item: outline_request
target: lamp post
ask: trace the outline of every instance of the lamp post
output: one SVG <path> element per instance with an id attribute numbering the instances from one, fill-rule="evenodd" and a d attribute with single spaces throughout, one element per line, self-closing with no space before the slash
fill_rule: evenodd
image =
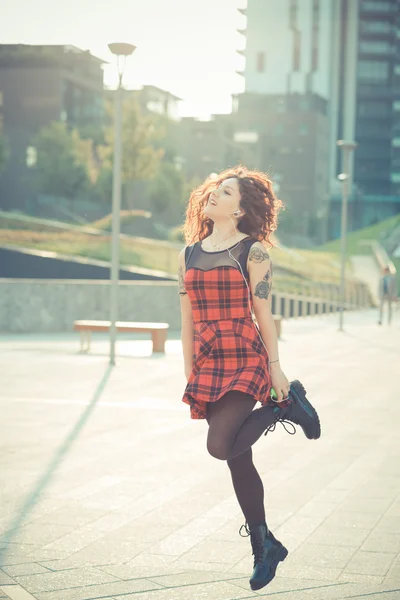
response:
<path id="1" fill-rule="evenodd" d="M 357 148 L 357 143 L 340 140 L 336 143 L 342 149 L 343 163 L 342 161 L 343 171 L 338 177 L 342 184 L 341 225 L 341 260 L 340 283 L 340 295 L 339 318 L 339 330 L 343 332 L 344 305 L 345 301 L 345 278 L 346 256 L 347 215 L 348 209 L 348 202 L 349 190 L 351 190 L 350 159 L 350 153 Z"/>
<path id="2" fill-rule="evenodd" d="M 116 325 L 118 309 L 119 258 L 120 217 L 121 197 L 121 178 L 122 156 L 122 98 L 123 94 L 122 81 L 127 57 L 133 53 L 136 47 L 130 44 L 124 43 L 110 43 L 108 46 L 110 51 L 117 56 L 118 82 L 118 86 L 115 95 L 114 136 L 113 188 L 112 189 L 112 231 L 111 254 L 111 271 L 110 275 L 111 279 L 110 298 L 110 364 L 115 366 Z"/>

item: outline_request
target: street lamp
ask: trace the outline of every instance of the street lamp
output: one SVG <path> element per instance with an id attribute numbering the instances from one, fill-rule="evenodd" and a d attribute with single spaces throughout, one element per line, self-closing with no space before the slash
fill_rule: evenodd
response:
<path id="1" fill-rule="evenodd" d="M 119 256 L 120 217 L 121 197 L 121 178 L 122 156 L 122 98 L 123 94 L 122 81 L 127 57 L 133 53 L 136 47 L 127 43 L 110 43 L 108 45 L 110 52 L 117 56 L 118 82 L 118 86 L 115 95 L 114 136 L 113 188 L 112 189 L 112 231 L 111 254 L 111 264 L 110 319 L 111 323 L 110 328 L 110 364 L 115 366 L 116 325 L 118 309 Z"/>
<path id="2" fill-rule="evenodd" d="M 341 148 L 343 157 L 343 171 L 338 177 L 338 178 L 342 185 L 341 226 L 341 261 L 340 284 L 340 295 L 339 318 L 339 330 L 343 331 L 344 304 L 345 300 L 345 277 L 346 255 L 347 216 L 347 210 L 349 190 L 351 189 L 350 158 L 350 153 L 357 148 L 357 143 L 340 140 L 336 144 Z"/>

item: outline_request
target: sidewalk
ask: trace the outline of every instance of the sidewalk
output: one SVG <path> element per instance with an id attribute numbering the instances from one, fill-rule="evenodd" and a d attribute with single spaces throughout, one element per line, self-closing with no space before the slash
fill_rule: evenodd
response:
<path id="1" fill-rule="evenodd" d="M 280 600 L 327 600 L 365 597 L 378 600 L 400 599 L 400 480 L 399 439 L 400 405 L 396 379 L 400 360 L 400 320 L 398 311 L 391 327 L 376 325 L 377 311 L 345 315 L 346 332 L 338 332 L 336 315 L 284 322 L 280 353 L 286 376 L 302 380 L 321 417 L 322 437 L 317 441 L 308 441 L 300 430 L 292 437 L 280 428 L 254 444 L 255 462 L 264 481 L 267 518 L 271 530 L 290 550 L 273 583 L 255 594 L 247 585 L 253 565 L 249 540 L 237 534 L 244 520 L 234 496 L 226 463 L 209 457 L 205 445 L 207 422 L 189 420 L 188 406 L 180 402 L 185 383 L 179 335 L 172 336 L 167 343 L 167 354 L 151 357 L 149 340 L 122 341 L 118 347 L 124 355 L 112 371 L 107 366 L 107 337 L 93 337 L 93 354 L 80 356 L 76 336 L 0 336 L 0 408 L 2 416 L 0 428 L 0 524 L 4 548 L 0 572 L 0 597 L 15 600 L 112 600 L 229 600 L 271 596 Z"/>

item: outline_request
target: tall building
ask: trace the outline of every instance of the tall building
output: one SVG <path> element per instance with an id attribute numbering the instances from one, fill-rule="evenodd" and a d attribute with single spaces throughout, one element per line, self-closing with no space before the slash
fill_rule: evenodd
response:
<path id="1" fill-rule="evenodd" d="M 349 207 L 350 222 L 353 228 L 362 227 L 397 214 L 400 210 L 400 17 L 400 0 L 342 0 L 335 5 L 334 21 L 336 33 L 333 47 L 334 79 L 333 88 L 335 92 L 331 98 L 332 112 L 332 146 L 338 138 L 354 139 L 358 144 L 352 160 L 353 192 Z M 331 210 L 331 228 L 336 235 L 339 229 L 340 196 L 332 193 Z M 332 153 L 331 176 L 335 176 L 342 169 L 339 151 Z"/>
<path id="2" fill-rule="evenodd" d="M 0 177 L 0 208 L 4 210 L 18 209 L 27 211 L 33 195 L 31 167 L 35 159 L 32 141 L 35 135 L 44 127 L 53 121 L 64 121 L 70 125 L 96 132 L 103 119 L 103 78 L 102 61 L 87 52 L 71 46 L 0 45 L 0 113 L 3 134 L 6 138 L 10 156 L 5 168 Z"/>
<path id="3" fill-rule="evenodd" d="M 396 214 L 400 208 L 400 0 L 290 0 L 278 3 L 272 0 L 248 0 L 247 8 L 242 11 L 248 21 L 242 32 L 246 37 L 246 48 L 243 52 L 246 62 L 243 74 L 245 78 L 245 94 L 269 95 L 318 95 L 326 103 L 328 153 L 325 168 L 330 198 L 329 221 L 330 237 L 338 236 L 340 227 L 340 192 L 337 176 L 342 170 L 340 150 L 336 146 L 337 139 L 357 140 L 358 147 L 352 158 L 351 170 L 354 184 L 349 207 L 350 227 L 355 229 Z M 233 103 L 240 103 L 240 98 Z"/>
<path id="4" fill-rule="evenodd" d="M 246 49 L 240 53 L 246 58 L 243 73 L 245 80 L 245 92 L 233 98 L 233 106 L 239 133 L 257 133 L 257 142 L 252 144 L 257 157 L 256 167 L 269 172 L 275 181 L 279 194 L 289 209 L 286 218 L 299 233 L 310 235 L 320 242 L 325 241 L 329 194 L 329 108 L 327 100 L 330 94 L 331 82 L 328 66 L 331 49 L 329 44 L 331 1 L 309 0 L 277 2 L 270 0 L 249 0 L 246 9 L 239 11 L 246 17 L 247 25 L 241 32 L 246 36 Z"/>
<path id="5" fill-rule="evenodd" d="M 245 58 L 245 91 L 251 93 L 272 94 L 301 93 L 311 92 L 326 98 L 330 90 L 330 74 L 328 70 L 330 51 L 329 43 L 331 28 L 332 0 L 287 0 L 279 2 L 275 0 L 248 0 L 247 8 L 240 11 L 247 17 L 247 26 L 241 31 L 246 37 L 246 48 L 243 53 Z"/>

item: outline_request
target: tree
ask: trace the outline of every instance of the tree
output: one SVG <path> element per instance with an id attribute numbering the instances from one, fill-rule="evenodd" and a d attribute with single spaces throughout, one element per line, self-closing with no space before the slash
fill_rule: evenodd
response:
<path id="1" fill-rule="evenodd" d="M 155 120 L 150 116 L 141 114 L 140 106 L 133 94 L 126 96 L 123 104 L 122 143 L 123 148 L 122 169 L 122 178 L 124 182 L 150 179 L 156 174 L 159 163 L 164 153 L 162 148 L 155 148 L 155 142 L 163 136 L 163 131 L 155 125 Z M 114 127 L 112 122 L 105 130 L 105 147 L 100 151 L 104 169 L 112 170 L 114 139 Z M 108 112 L 112 110 L 109 105 Z"/>
<path id="2" fill-rule="evenodd" d="M 99 172 L 93 150 L 93 142 L 89 140 L 83 140 L 76 129 L 70 131 L 65 123 L 59 122 L 53 122 L 39 132 L 33 142 L 37 152 L 36 173 L 37 188 L 39 192 L 73 199 L 87 193 L 91 186 L 97 179 Z"/>
<path id="3" fill-rule="evenodd" d="M 174 224 L 179 221 L 179 212 L 184 186 L 184 181 L 181 172 L 177 170 L 174 164 L 167 161 L 162 161 L 156 177 L 149 183 L 147 194 L 150 208 L 155 218 L 160 218 L 169 225 Z"/>

